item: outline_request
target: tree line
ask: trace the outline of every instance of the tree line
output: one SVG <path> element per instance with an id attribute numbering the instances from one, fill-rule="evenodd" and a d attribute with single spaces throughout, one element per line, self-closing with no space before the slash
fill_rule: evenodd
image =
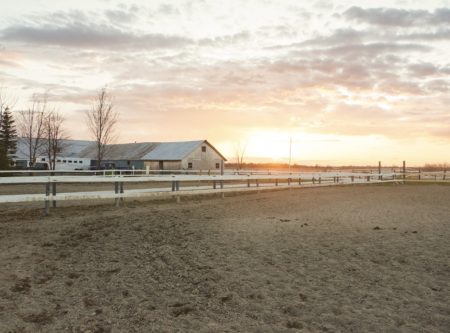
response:
<path id="1" fill-rule="evenodd" d="M 34 95 L 29 107 L 25 110 L 13 111 L 16 101 L 6 94 L 5 89 L 0 88 L 0 170 L 14 169 L 14 162 L 16 158 L 18 137 L 25 147 L 28 164 L 27 168 L 32 168 L 36 165 L 38 157 L 44 154 L 48 162 L 49 169 L 55 170 L 57 157 L 63 154 L 68 137 L 65 125 L 65 116 L 53 106 L 49 104 L 47 95 Z M 96 95 L 89 110 L 86 110 L 85 115 L 86 124 L 93 140 L 95 141 L 97 167 L 99 168 L 106 155 L 107 145 L 115 141 L 115 128 L 117 121 L 118 113 L 114 108 L 112 96 L 108 93 L 106 88 L 102 88 Z"/>

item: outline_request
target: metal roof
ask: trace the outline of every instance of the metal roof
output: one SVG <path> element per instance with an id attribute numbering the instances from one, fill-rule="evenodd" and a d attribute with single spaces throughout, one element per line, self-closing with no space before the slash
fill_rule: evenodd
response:
<path id="1" fill-rule="evenodd" d="M 146 142 L 146 143 L 115 144 L 109 145 L 106 148 L 104 159 L 113 160 L 140 160 L 140 158 L 153 149 L 154 149 L 157 143 Z M 78 157 L 97 159 L 97 148 L 95 142 L 92 142 L 92 145 L 87 146 L 87 147 L 78 153 Z"/>
<path id="2" fill-rule="evenodd" d="M 59 156 L 70 157 L 81 157 L 77 155 L 84 149 L 89 146 L 94 144 L 94 141 L 80 140 L 63 140 L 62 147 L 62 152 Z M 18 138 L 17 140 L 16 159 L 28 159 L 29 155 L 29 147 L 25 138 Z M 42 156 L 46 154 L 45 149 L 42 145 L 35 155 Z"/>
<path id="3" fill-rule="evenodd" d="M 176 161 L 181 160 L 202 144 L 206 143 L 213 149 L 225 160 L 226 160 L 207 140 L 197 140 L 195 141 L 165 142 L 148 142 L 120 144 L 112 144 L 107 146 L 104 159 L 107 160 L 157 160 Z M 64 140 L 63 150 L 60 156 L 96 159 L 96 145 L 94 141 L 76 140 Z M 22 159 L 26 159 L 28 155 L 27 151 L 27 147 L 24 139 L 18 139 L 17 154 L 18 158 Z M 44 155 L 43 151 L 37 155 Z"/>
<path id="4" fill-rule="evenodd" d="M 173 142 L 165 142 L 159 143 L 156 147 L 141 158 L 143 160 L 181 160 L 185 157 L 195 149 L 205 142 L 205 140 L 201 140 L 197 141 Z"/>

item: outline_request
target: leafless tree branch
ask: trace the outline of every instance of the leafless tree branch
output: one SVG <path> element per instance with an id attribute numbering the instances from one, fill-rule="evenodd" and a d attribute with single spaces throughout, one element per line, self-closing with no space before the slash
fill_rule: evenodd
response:
<path id="1" fill-rule="evenodd" d="M 96 153 L 97 167 L 99 168 L 102 161 L 104 159 L 107 152 L 107 145 L 112 143 L 115 139 L 115 132 L 114 132 L 118 117 L 118 113 L 113 108 L 113 103 L 111 97 L 106 90 L 106 88 L 102 88 L 96 97 L 91 109 L 86 114 L 88 127 L 92 136 L 96 143 Z"/>

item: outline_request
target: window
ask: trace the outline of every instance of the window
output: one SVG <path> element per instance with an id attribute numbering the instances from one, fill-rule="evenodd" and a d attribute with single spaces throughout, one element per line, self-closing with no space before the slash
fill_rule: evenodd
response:
<path id="1" fill-rule="evenodd" d="M 62 161 L 59 159 L 56 161 L 59 163 Z"/>
<path id="2" fill-rule="evenodd" d="M 193 167 L 193 166 L 192 162 L 188 162 L 188 169 L 192 169 Z"/>
<path id="3" fill-rule="evenodd" d="M 82 164 L 82 161 L 77 162 L 80 164 Z"/>
<path id="4" fill-rule="evenodd" d="M 202 152 L 206 152 L 206 146 L 202 146 Z"/>
<path id="5" fill-rule="evenodd" d="M 41 161 L 45 161 L 45 158 L 41 158 Z"/>
<path id="6" fill-rule="evenodd" d="M 72 163 L 72 160 L 68 160 L 68 163 Z"/>
<path id="7" fill-rule="evenodd" d="M 76 160 L 74 161 L 72 162 L 74 163 L 78 163 L 78 161 Z"/>
<path id="8" fill-rule="evenodd" d="M 216 169 L 219 169 L 220 167 L 220 163 L 216 163 Z"/>
<path id="9" fill-rule="evenodd" d="M 64 160 L 63 159 L 63 163 L 66 163 L 68 161 Z"/>

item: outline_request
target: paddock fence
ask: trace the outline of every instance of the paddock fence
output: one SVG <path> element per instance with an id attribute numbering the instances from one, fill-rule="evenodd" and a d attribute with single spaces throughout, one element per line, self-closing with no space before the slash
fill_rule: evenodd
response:
<path id="1" fill-rule="evenodd" d="M 306 187 L 312 187 L 375 183 L 386 183 L 395 182 L 399 183 L 420 181 L 425 182 L 450 182 L 445 171 L 441 172 L 409 172 L 405 173 L 391 172 L 376 173 L 346 172 L 306 173 L 270 172 L 266 173 L 256 172 L 228 172 L 222 175 L 218 174 L 151 174 L 143 175 L 130 172 L 135 170 L 120 170 L 120 172 L 113 172 L 90 175 L 80 172 L 75 175 L 71 174 L 63 176 L 44 175 L 44 172 L 33 172 L 32 176 L 26 175 L 18 176 L 0 177 L 0 204 L 28 202 L 43 202 L 46 214 L 50 209 L 50 205 L 56 207 L 57 201 L 108 199 L 114 199 L 117 207 L 126 198 L 138 198 L 160 196 L 173 197 L 179 202 L 182 195 L 210 194 L 217 193 L 223 196 L 227 193 L 234 192 L 259 191 Z M 111 187 L 106 190 L 92 190 L 57 192 L 61 185 L 74 185 L 82 186 L 96 186 Z M 29 193 L 11 194 L 10 187 L 21 184 L 25 191 L 32 187 L 42 189 L 37 193 Z M 140 188 L 135 188 L 138 183 Z"/>

